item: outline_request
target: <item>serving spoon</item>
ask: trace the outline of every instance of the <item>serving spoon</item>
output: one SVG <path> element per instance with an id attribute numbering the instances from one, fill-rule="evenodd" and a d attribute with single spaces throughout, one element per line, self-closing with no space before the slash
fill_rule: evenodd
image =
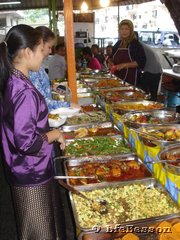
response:
<path id="1" fill-rule="evenodd" d="M 163 140 L 159 138 L 158 137 L 145 132 L 143 132 L 137 129 L 133 129 L 133 131 L 137 132 L 138 134 L 146 136 L 148 139 L 149 140 L 157 140 L 155 141 L 159 140 L 158 141 Z"/>
<path id="2" fill-rule="evenodd" d="M 147 163 L 150 164 L 155 164 L 158 163 L 156 164 L 162 163 L 160 164 L 165 163 L 180 163 L 180 159 L 173 160 L 169 160 L 165 159 L 166 160 L 162 159 L 159 161 L 154 161 L 156 160 L 150 161 L 146 161 L 145 164 Z"/>
<path id="3" fill-rule="evenodd" d="M 87 179 L 87 178 L 91 179 L 95 179 L 98 177 L 94 176 L 55 176 L 54 179 Z"/>
<path id="4" fill-rule="evenodd" d="M 67 184 L 62 180 L 58 180 L 58 183 L 62 186 L 69 191 L 73 192 L 75 194 L 91 203 L 91 208 L 95 211 L 99 212 L 100 214 L 104 214 L 108 213 L 108 209 L 107 208 L 108 202 L 106 200 L 102 199 L 95 199 L 97 200 L 91 199 L 87 197 L 82 193 L 71 186 L 70 186 Z"/>

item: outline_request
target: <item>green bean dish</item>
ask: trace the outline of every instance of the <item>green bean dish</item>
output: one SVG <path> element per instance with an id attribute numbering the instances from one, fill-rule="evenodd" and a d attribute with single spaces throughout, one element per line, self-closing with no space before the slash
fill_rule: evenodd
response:
<path id="1" fill-rule="evenodd" d="M 72 142 L 66 146 L 65 155 L 78 157 L 83 156 L 101 155 L 118 154 L 126 154 L 131 152 L 130 148 L 129 148 L 122 138 L 118 139 L 117 138 L 103 137 L 93 137 L 95 138 L 86 139 L 76 140 Z"/>

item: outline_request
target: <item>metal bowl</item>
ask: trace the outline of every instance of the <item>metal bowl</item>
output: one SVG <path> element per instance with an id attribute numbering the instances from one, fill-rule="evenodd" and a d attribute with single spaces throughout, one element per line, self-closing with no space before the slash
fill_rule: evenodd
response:
<path id="1" fill-rule="evenodd" d="M 121 114 L 123 114 L 134 111 L 151 111 L 163 109 L 165 108 L 165 105 L 161 103 L 153 101 L 142 100 L 140 101 L 122 101 L 114 103 L 112 106 L 115 112 L 117 112 Z"/>
<path id="2" fill-rule="evenodd" d="M 180 143 L 180 125 L 178 124 L 167 124 L 163 125 L 159 125 L 147 126 L 142 127 L 134 131 L 137 131 L 141 140 L 142 140 L 144 144 L 153 146 L 159 145 L 162 147 L 164 147 L 170 144 L 174 143 Z"/>
<path id="3" fill-rule="evenodd" d="M 167 124 L 175 124 L 180 122 L 180 114 L 173 111 L 161 110 L 154 110 L 156 111 L 139 112 L 141 111 L 131 112 L 127 113 L 122 116 L 123 119 L 125 124 L 129 127 L 135 128 L 139 128 L 143 126 L 151 126 L 154 124 L 158 125 Z M 141 122 L 136 122 L 138 121 L 133 120 L 133 117 L 135 120 L 136 115 L 139 119 L 139 117 L 142 117 Z M 145 120 L 148 118 L 149 118 L 151 122 L 143 122 L 143 117 L 145 117 L 144 121 Z"/>
<path id="4" fill-rule="evenodd" d="M 166 147 L 162 150 L 160 151 L 158 155 L 160 160 L 161 160 L 164 165 L 165 169 L 168 171 L 172 172 L 173 174 L 180 175 L 180 164 L 179 162 L 178 166 L 170 163 L 169 162 L 163 163 L 163 160 L 169 160 L 173 159 L 175 160 L 180 158 L 180 143 L 176 144 L 173 144 Z"/>

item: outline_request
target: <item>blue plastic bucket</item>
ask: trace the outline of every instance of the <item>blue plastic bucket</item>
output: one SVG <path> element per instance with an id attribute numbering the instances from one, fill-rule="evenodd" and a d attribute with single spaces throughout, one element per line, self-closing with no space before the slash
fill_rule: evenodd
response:
<path id="1" fill-rule="evenodd" d="M 170 107 L 175 107 L 180 105 L 180 93 L 178 92 L 172 92 L 168 91 L 167 102 L 167 106 Z"/>

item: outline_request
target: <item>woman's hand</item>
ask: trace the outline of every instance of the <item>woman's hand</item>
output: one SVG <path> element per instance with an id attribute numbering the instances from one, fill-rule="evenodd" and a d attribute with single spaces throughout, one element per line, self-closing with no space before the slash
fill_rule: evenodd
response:
<path id="1" fill-rule="evenodd" d="M 121 63 L 123 64 L 113 65 L 111 68 L 111 73 L 113 74 L 117 71 L 121 71 L 122 69 L 127 68 L 127 64 L 125 63 Z"/>
<path id="2" fill-rule="evenodd" d="M 60 143 L 60 147 L 63 151 L 65 148 L 65 139 L 63 133 L 58 129 L 53 129 L 53 130 L 46 133 L 48 140 L 49 143 L 51 143 L 55 141 L 56 141 Z"/>
<path id="3" fill-rule="evenodd" d="M 116 66 L 116 70 L 119 71 L 125 68 L 127 68 L 127 64 L 125 63 L 121 63 L 123 64 L 114 65 Z"/>
<path id="4" fill-rule="evenodd" d="M 114 64 L 113 63 L 112 59 L 110 58 L 109 57 L 107 64 L 108 69 L 111 69 Z"/>
<path id="5" fill-rule="evenodd" d="M 56 141 L 60 143 L 60 149 L 63 150 L 65 149 L 66 143 L 65 145 L 65 140 L 64 135 L 60 132 L 59 131 L 59 136 L 57 140 Z"/>

